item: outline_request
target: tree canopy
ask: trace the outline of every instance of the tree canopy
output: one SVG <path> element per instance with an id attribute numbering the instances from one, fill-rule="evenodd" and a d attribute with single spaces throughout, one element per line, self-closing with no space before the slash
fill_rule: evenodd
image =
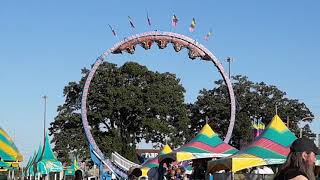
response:
<path id="1" fill-rule="evenodd" d="M 126 63 L 120 67 L 110 63 L 104 62 L 96 73 L 90 88 L 88 98 L 88 119 L 91 127 L 91 131 L 102 152 L 109 153 L 116 151 L 130 159 L 135 161 L 135 152 L 136 144 L 141 142 L 143 138 L 146 142 L 155 142 L 163 144 L 166 140 L 174 146 L 178 146 L 184 142 L 184 135 L 187 130 L 188 120 L 186 107 L 184 103 L 184 89 L 174 74 L 148 71 L 147 67 L 131 62 Z M 78 83 L 74 82 L 65 87 L 64 94 L 66 98 L 66 102 L 58 108 L 59 114 L 51 125 L 50 131 L 54 134 L 55 149 L 63 155 L 71 149 L 77 149 L 78 145 L 74 145 L 67 134 L 72 133 L 76 133 L 78 138 L 84 139 L 80 116 L 80 105 L 81 93 L 85 78 L 84 76 Z M 82 72 L 87 73 L 87 69 Z"/>
<path id="2" fill-rule="evenodd" d="M 277 107 L 277 112 L 284 122 L 287 122 L 287 117 L 289 120 L 289 129 L 294 132 L 298 137 L 299 133 L 299 128 L 297 123 L 305 117 L 312 117 L 313 115 L 304 103 L 294 99 L 290 99 L 286 97 L 286 93 L 280 90 L 275 86 L 266 84 L 263 82 L 259 82 L 255 83 L 251 81 L 245 76 L 240 75 L 232 77 L 237 109 L 235 126 L 230 144 L 231 144 L 239 148 L 241 143 L 245 144 L 253 139 L 252 134 L 251 124 L 254 119 L 261 119 L 262 122 L 267 125 L 275 114 L 276 105 Z M 230 116 L 229 99 L 226 86 L 222 79 L 215 82 L 216 87 L 210 90 L 204 89 L 200 91 L 200 94 L 194 104 L 189 104 L 188 106 L 190 110 L 189 118 L 193 120 L 191 122 L 193 131 L 196 132 L 200 129 L 207 117 L 212 128 L 216 131 L 223 137 L 227 131 Z M 305 135 L 309 137 L 315 135 L 310 130 L 308 126 L 304 128 Z M 312 121 L 309 118 L 308 121 Z"/>
<path id="3" fill-rule="evenodd" d="M 136 160 L 135 151 L 137 143 L 143 141 L 162 144 L 166 141 L 173 147 L 177 147 L 193 138 L 207 121 L 216 132 L 223 138 L 228 129 L 230 115 L 229 98 L 227 88 L 223 80 L 215 81 L 215 88 L 201 90 L 195 103 L 185 104 L 184 99 L 185 90 L 176 76 L 170 73 L 161 73 L 151 71 L 146 67 L 133 62 L 128 62 L 119 67 L 113 63 L 104 62 L 97 71 L 89 89 L 88 102 L 88 118 L 92 133 L 100 149 L 107 154 L 115 151 L 132 160 Z M 305 117 L 314 116 L 303 102 L 293 99 L 289 99 L 284 92 L 272 85 L 268 85 L 263 82 L 251 82 L 247 77 L 239 75 L 232 77 L 234 90 L 237 102 L 236 120 L 235 126 L 230 144 L 238 148 L 252 140 L 252 133 L 251 124 L 254 119 L 259 119 L 267 125 L 275 114 L 275 106 L 278 106 L 278 115 L 285 121 L 289 119 L 289 127 L 298 137 L 299 131 L 297 123 Z M 58 153 L 58 158 L 63 162 L 67 161 L 68 153 L 73 152 L 82 157 L 89 157 L 87 141 L 85 137 L 80 115 L 82 90 L 88 72 L 87 68 L 82 70 L 83 77 L 77 82 L 70 82 L 64 89 L 65 103 L 58 107 L 58 114 L 51 124 L 50 131 L 54 136 L 52 140 L 55 144 L 54 150 Z M 307 124 L 303 129 L 303 134 L 310 137 L 314 135 Z"/>

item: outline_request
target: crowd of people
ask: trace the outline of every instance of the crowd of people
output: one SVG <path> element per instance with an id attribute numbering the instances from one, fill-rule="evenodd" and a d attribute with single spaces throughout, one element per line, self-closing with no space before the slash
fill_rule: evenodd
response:
<path id="1" fill-rule="evenodd" d="M 190 174 L 186 172 L 185 168 L 181 166 L 176 165 L 174 166 L 173 166 L 167 169 L 167 171 L 165 176 L 167 180 L 188 180 L 190 178 Z"/>
<path id="2" fill-rule="evenodd" d="M 316 146 L 312 140 L 305 138 L 299 138 L 293 142 L 290 148 L 290 152 L 288 156 L 287 160 L 280 168 L 278 172 L 274 176 L 274 171 L 270 167 L 264 166 L 254 167 L 244 170 L 243 174 L 252 175 L 256 175 L 258 178 L 258 175 L 272 175 L 269 177 L 274 177 L 275 180 L 285 180 L 289 179 L 306 180 L 315 180 L 318 173 L 315 173 L 315 169 L 316 155 L 320 155 L 320 150 Z M 206 179 L 206 171 L 207 159 L 195 159 L 197 160 L 190 161 L 186 164 L 180 163 L 177 164 L 166 162 L 160 166 L 149 171 L 148 175 L 148 179 L 155 179 L 178 180 L 187 180 Z M 230 174 L 229 170 L 223 170 L 222 174 Z M 187 171 L 186 168 L 188 166 L 192 166 L 192 171 Z M 138 179 L 137 177 L 133 179 Z"/>

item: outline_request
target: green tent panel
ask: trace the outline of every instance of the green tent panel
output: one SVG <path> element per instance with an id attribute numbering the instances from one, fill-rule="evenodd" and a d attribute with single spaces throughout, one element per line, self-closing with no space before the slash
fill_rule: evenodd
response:
<path id="1" fill-rule="evenodd" d="M 226 143 L 224 143 L 217 133 L 215 133 L 209 125 L 210 124 L 205 124 L 199 133 L 189 142 L 185 144 L 181 147 L 180 148 L 175 150 L 170 153 L 164 155 L 160 155 L 159 158 L 160 162 L 164 160 L 165 159 L 171 159 L 178 162 L 195 159 L 210 158 L 217 157 L 215 158 L 222 157 L 227 157 L 239 151 L 235 148 Z"/>
<path id="2" fill-rule="evenodd" d="M 37 172 L 41 174 L 48 174 L 51 172 L 61 172 L 63 169 L 62 163 L 59 161 L 58 161 L 53 152 L 52 148 L 51 148 L 48 134 L 46 132 L 46 134 L 43 147 L 41 156 L 37 162 Z"/>
<path id="3" fill-rule="evenodd" d="M 0 168 L 2 169 L 6 169 L 10 167 L 10 164 L 0 160 Z"/>
<path id="4" fill-rule="evenodd" d="M 33 156 L 30 157 L 30 161 L 25 168 L 25 176 L 34 176 L 33 165 L 33 163 L 35 159 L 36 155 L 36 150 L 33 155 Z"/>
<path id="5" fill-rule="evenodd" d="M 37 165 L 37 169 L 40 174 L 49 174 L 51 172 L 61 172 L 62 170 L 62 166 L 61 162 L 57 161 L 47 160 L 41 160 Z"/>
<path id="6" fill-rule="evenodd" d="M 75 171 L 79 169 L 80 169 L 78 161 L 75 159 L 71 166 L 64 171 L 64 173 L 67 177 L 68 176 L 74 175 Z"/>
<path id="7" fill-rule="evenodd" d="M 293 141 L 297 138 L 286 126 L 279 116 L 275 115 L 267 127 L 262 134 L 249 145 L 232 156 L 208 162 L 208 171 L 211 172 L 218 171 L 222 169 L 229 169 L 233 172 L 252 167 L 266 165 L 277 164 L 281 164 L 285 162 L 287 156 L 290 151 L 290 146 Z"/>

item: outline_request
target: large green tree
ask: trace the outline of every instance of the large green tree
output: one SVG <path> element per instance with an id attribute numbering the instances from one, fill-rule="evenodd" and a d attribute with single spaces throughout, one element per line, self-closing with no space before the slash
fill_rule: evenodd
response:
<path id="1" fill-rule="evenodd" d="M 143 138 L 148 142 L 164 143 L 167 139 L 173 146 L 177 146 L 183 143 L 189 122 L 187 115 L 187 111 L 184 101 L 184 89 L 174 74 L 166 73 L 153 72 L 149 70 L 144 66 L 131 62 L 126 63 L 120 67 L 110 63 L 104 62 L 99 68 L 91 84 L 88 99 L 88 119 L 91 127 L 91 131 L 102 152 L 109 153 L 116 151 L 130 159 L 135 161 L 135 152 L 136 144 L 140 142 Z M 58 157 L 62 157 L 71 151 L 76 151 L 84 157 L 86 154 L 87 146 L 83 132 L 80 116 L 80 104 L 82 88 L 86 78 L 85 76 L 78 82 L 72 82 L 67 85 L 64 90 L 64 94 L 66 99 L 64 104 L 58 107 L 58 115 L 51 124 L 50 131 L 54 136 L 53 141 L 56 144 L 54 150 L 58 152 Z M 83 74 L 88 74 L 88 70 L 83 69 Z"/>
<path id="2" fill-rule="evenodd" d="M 92 133 L 101 150 L 107 154 L 116 151 L 134 161 L 136 144 L 143 139 L 150 142 L 163 144 L 166 140 L 174 147 L 178 146 L 192 138 L 207 121 L 216 132 L 223 138 L 228 128 L 230 113 L 229 104 L 230 102 L 225 84 L 222 79 L 215 82 L 216 86 L 212 90 L 202 89 L 195 103 L 184 105 L 184 89 L 175 75 L 168 73 L 161 73 L 149 71 L 146 67 L 129 61 L 119 68 L 114 64 L 105 62 L 99 68 L 91 84 L 88 100 L 88 117 Z M 303 102 L 293 99 L 289 99 L 286 94 L 275 86 L 266 84 L 262 82 L 256 83 L 249 81 L 247 77 L 238 75 L 233 78 L 233 86 L 237 102 L 236 121 L 232 138 L 230 143 L 239 148 L 241 143 L 250 142 L 252 138 L 251 123 L 253 119 L 260 119 L 267 125 L 275 114 L 275 108 L 277 105 L 278 115 L 285 121 L 289 119 L 289 127 L 298 136 L 300 131 L 297 124 L 305 117 L 312 117 L 313 115 Z M 83 76 L 79 82 L 70 82 L 64 89 L 65 103 L 58 107 L 58 115 L 51 124 L 50 131 L 54 136 L 55 150 L 58 154 L 58 158 L 63 161 L 67 161 L 68 153 L 73 151 L 82 157 L 88 157 L 88 146 L 82 126 L 80 111 L 82 89 L 89 70 L 83 68 L 82 72 Z M 307 124 L 303 129 L 303 135 L 310 137 L 314 136 Z M 312 119 L 306 119 L 309 123 Z"/>
<path id="3" fill-rule="evenodd" d="M 302 120 L 305 117 L 313 116 L 312 114 L 305 104 L 295 99 L 289 99 L 283 91 L 279 90 L 276 86 L 268 85 L 263 82 L 255 83 L 247 79 L 247 77 L 238 75 L 233 77 L 233 86 L 236 98 L 236 103 L 237 107 L 236 114 L 236 120 L 231 142 L 232 145 L 239 148 L 241 143 L 249 143 L 252 139 L 252 135 L 251 122 L 255 119 L 261 119 L 263 123 L 268 124 L 275 114 L 276 105 L 277 107 L 278 114 L 285 123 L 289 118 L 289 127 L 298 137 L 299 133 L 298 122 Z M 229 104 L 230 102 L 226 86 L 222 79 L 215 82 L 216 87 L 210 90 L 204 89 L 200 91 L 200 94 L 194 104 L 189 104 L 189 118 L 192 119 L 191 123 L 192 131 L 197 132 L 203 125 L 207 118 L 209 123 L 223 138 L 226 133 L 229 123 L 230 113 Z M 309 137 L 314 135 L 307 126 L 304 129 L 305 133 L 304 134 Z"/>

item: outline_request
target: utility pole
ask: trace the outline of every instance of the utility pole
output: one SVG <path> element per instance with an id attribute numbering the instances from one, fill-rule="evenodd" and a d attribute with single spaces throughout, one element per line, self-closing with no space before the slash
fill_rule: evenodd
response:
<path id="1" fill-rule="evenodd" d="M 308 119 L 313 119 L 316 117 L 308 116 L 303 118 L 299 121 L 303 121 L 304 121 Z M 300 127 L 301 125 L 300 130 L 300 135 L 299 135 L 301 139 L 303 135 L 303 128 L 301 124 Z M 300 123 L 301 122 L 299 122 L 299 123 Z"/>
<path id="2" fill-rule="evenodd" d="M 287 116 L 287 128 L 289 128 L 289 116 Z"/>
<path id="3" fill-rule="evenodd" d="M 49 98 L 45 95 L 43 96 L 44 102 L 44 139 L 46 135 L 45 132 L 46 134 L 46 110 L 47 98 Z"/>
<path id="4" fill-rule="evenodd" d="M 228 63 L 228 69 L 229 79 L 231 79 L 231 62 L 234 62 L 234 58 L 232 57 L 227 57 L 226 60 Z"/>

